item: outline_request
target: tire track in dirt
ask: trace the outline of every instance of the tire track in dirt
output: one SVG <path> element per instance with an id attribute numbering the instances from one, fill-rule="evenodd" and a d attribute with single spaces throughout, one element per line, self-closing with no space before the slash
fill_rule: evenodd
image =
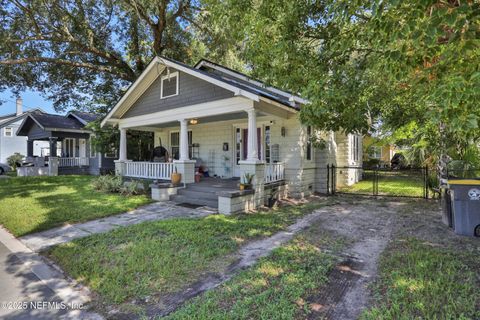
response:
<path id="1" fill-rule="evenodd" d="M 311 296 L 308 300 L 313 309 L 309 319 L 340 319 L 344 320 L 357 319 L 360 315 L 363 309 L 369 305 L 371 297 L 369 286 L 377 275 L 378 260 L 391 238 L 395 219 L 395 209 L 404 204 L 400 202 L 377 203 L 373 204 L 361 201 L 353 205 L 343 205 L 330 208 L 319 220 L 323 228 L 348 238 L 352 241 L 352 245 L 343 252 L 345 258 L 330 272 L 328 285 L 318 290 L 318 295 Z"/>

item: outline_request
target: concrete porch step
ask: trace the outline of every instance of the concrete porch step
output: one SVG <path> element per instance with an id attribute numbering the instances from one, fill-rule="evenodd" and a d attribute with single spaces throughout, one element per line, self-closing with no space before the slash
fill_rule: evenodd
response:
<path id="1" fill-rule="evenodd" d="M 223 191 L 234 190 L 238 189 L 238 187 L 232 188 L 217 187 L 208 185 L 196 184 L 188 184 L 185 190 L 194 191 L 214 193 Z"/>
<path id="2" fill-rule="evenodd" d="M 178 189 L 178 195 L 184 195 L 188 197 L 189 198 L 196 198 L 214 200 L 218 200 L 218 196 L 216 193 L 221 190 L 208 191 L 210 190 L 192 190 L 189 188 L 185 189 Z"/>
<path id="3" fill-rule="evenodd" d="M 207 206 L 213 208 L 218 208 L 218 198 L 214 200 L 212 199 L 208 199 L 199 197 L 195 197 L 183 194 L 183 195 L 179 194 L 177 195 L 173 195 L 169 198 L 173 201 L 177 203 L 185 203 L 194 205 Z"/>

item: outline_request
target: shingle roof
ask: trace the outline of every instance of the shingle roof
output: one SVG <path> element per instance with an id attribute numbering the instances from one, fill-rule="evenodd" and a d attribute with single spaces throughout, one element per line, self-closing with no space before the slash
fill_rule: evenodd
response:
<path id="1" fill-rule="evenodd" d="M 99 116 L 95 114 L 84 112 L 76 111 L 72 111 L 69 113 L 73 114 L 79 118 L 83 120 L 88 123 L 96 120 L 99 119 Z"/>
<path id="2" fill-rule="evenodd" d="M 8 119 L 15 117 L 17 115 L 14 113 L 10 114 L 0 116 L 0 122 L 1 122 Z"/>
<path id="3" fill-rule="evenodd" d="M 191 70 L 205 75 L 228 84 L 236 87 L 240 89 L 275 101 L 287 106 L 297 108 L 298 110 L 297 106 L 292 105 L 291 101 L 286 97 L 276 93 L 271 90 L 267 88 L 255 85 L 247 81 L 243 81 L 239 78 L 229 77 L 221 75 L 211 72 L 203 70 L 193 67 L 172 59 L 161 57 L 161 58 L 180 65 Z M 247 77 L 247 76 L 236 71 L 236 73 Z"/>
<path id="4" fill-rule="evenodd" d="M 47 128 L 70 129 L 75 129 L 80 130 L 84 128 L 84 125 L 79 121 L 73 118 L 60 115 L 49 114 L 45 113 L 36 113 L 31 115 L 42 127 Z"/>
<path id="5" fill-rule="evenodd" d="M 23 119 L 28 115 L 34 113 L 41 112 L 41 109 L 33 109 L 25 112 L 20 115 L 17 116 L 16 113 L 8 114 L 9 115 L 0 116 L 0 128 L 8 125 L 15 122 Z"/>

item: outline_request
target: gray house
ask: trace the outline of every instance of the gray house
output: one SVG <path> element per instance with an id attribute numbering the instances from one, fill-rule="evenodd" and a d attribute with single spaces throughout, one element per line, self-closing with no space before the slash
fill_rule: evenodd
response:
<path id="1" fill-rule="evenodd" d="M 154 188 L 152 194 L 155 199 L 161 200 L 172 199 L 176 201 L 216 207 L 223 213 L 243 211 L 255 208 L 273 197 L 302 197 L 317 192 L 327 192 L 327 165 L 346 166 L 362 166 L 362 136 L 337 132 L 321 132 L 300 122 L 298 113 L 308 101 L 299 96 L 250 78 L 246 75 L 203 59 L 193 67 L 162 57 L 156 57 L 104 119 L 102 125 L 114 125 L 120 129 L 120 144 L 119 157 L 116 163 L 116 174 L 128 177 L 169 180 L 175 170 L 182 174 L 182 181 L 187 188 Z M 161 162 L 132 161 L 127 158 L 127 130 L 140 130 L 154 132 L 156 145 L 168 150 L 169 157 Z M 359 179 L 354 170 L 345 169 L 337 175 L 337 184 L 353 184 Z M 238 190 L 238 182 L 248 174 L 254 174 L 252 189 L 247 192 Z M 315 137 L 322 137 L 328 147 L 322 149 L 315 149 L 311 141 Z M 195 183 L 195 176 L 207 170 L 210 177 Z"/>
<path id="2" fill-rule="evenodd" d="M 58 174 L 90 174 L 97 175 L 103 172 L 107 172 L 114 169 L 114 159 L 116 155 L 114 151 L 110 154 L 103 154 L 95 151 L 91 146 L 91 142 L 90 138 L 93 133 L 85 126 L 98 118 L 95 114 L 73 111 L 64 116 L 39 112 L 29 113 L 22 122 L 17 131 L 17 135 L 27 137 L 27 159 L 31 159 L 38 166 L 47 165 L 50 158 L 58 158 Z M 49 149 L 45 156 L 39 157 L 34 154 L 34 146 L 37 141 L 43 141 L 49 144 Z"/>
<path id="3" fill-rule="evenodd" d="M 23 121 L 28 114 L 41 111 L 40 109 L 31 110 L 23 112 L 22 98 L 18 98 L 16 102 L 16 112 L 14 113 L 0 116 L 0 162 L 5 163 L 7 162 L 7 158 L 15 153 L 19 153 L 26 156 L 27 148 L 27 138 L 23 136 L 17 136 L 17 130 Z M 33 153 L 38 156 L 41 156 L 48 148 L 48 143 L 40 141 L 37 141 L 33 146 Z"/>

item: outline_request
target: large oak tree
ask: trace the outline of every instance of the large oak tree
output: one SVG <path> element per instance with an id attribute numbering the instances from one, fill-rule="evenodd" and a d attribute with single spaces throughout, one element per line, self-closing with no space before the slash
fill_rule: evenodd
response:
<path id="1" fill-rule="evenodd" d="M 479 142 L 480 96 L 480 3 L 472 0 L 413 0 L 409 1 L 387 0 L 308 0 L 290 1 L 286 0 L 252 1 L 226 0 L 222 1 L 208 0 L 211 24 L 224 26 L 233 44 L 243 42 L 242 57 L 251 64 L 251 74 L 293 91 L 303 93 L 311 102 L 301 113 L 302 120 L 321 129 L 364 133 L 376 130 L 403 132 L 402 139 L 429 148 L 428 152 L 439 155 L 447 152 L 456 157 L 463 157 L 468 149 Z"/>
<path id="2" fill-rule="evenodd" d="M 194 54 L 191 49 L 192 35 L 191 27 L 199 10 L 195 1 L 191 0 L 11 0 L 0 0 L 0 90 L 8 89 L 17 92 L 27 89 L 36 90 L 43 93 L 54 102 L 54 107 L 59 111 L 69 108 L 81 108 L 96 106 L 110 107 L 123 92 L 125 87 L 135 80 L 152 57 L 156 55 L 163 55 L 188 62 Z"/>

